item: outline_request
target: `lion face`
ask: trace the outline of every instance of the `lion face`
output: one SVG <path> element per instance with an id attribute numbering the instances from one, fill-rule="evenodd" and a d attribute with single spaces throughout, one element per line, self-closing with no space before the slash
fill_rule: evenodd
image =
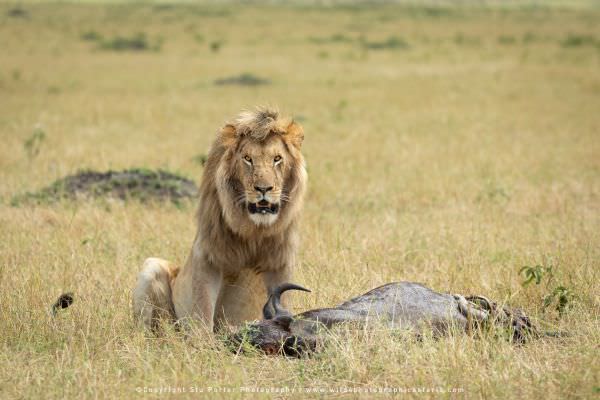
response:
<path id="1" fill-rule="evenodd" d="M 240 114 L 234 121 L 222 127 L 207 160 L 204 180 L 205 190 L 210 193 L 210 186 L 214 186 L 222 210 L 220 214 L 230 228 L 239 235 L 249 237 L 258 233 L 265 235 L 273 235 L 286 229 L 296 218 L 302 206 L 306 183 L 306 172 L 301 147 L 304 136 L 302 127 L 294 121 L 279 117 L 277 112 L 265 109 Z"/>
<path id="2" fill-rule="evenodd" d="M 272 135 L 261 143 L 248 139 L 242 140 L 236 153 L 236 174 L 243 187 L 243 194 L 239 200 L 247 211 L 250 219 L 257 225 L 271 225 L 277 220 L 282 202 L 290 199 L 283 191 L 285 181 L 289 174 L 291 157 L 280 135 Z"/>

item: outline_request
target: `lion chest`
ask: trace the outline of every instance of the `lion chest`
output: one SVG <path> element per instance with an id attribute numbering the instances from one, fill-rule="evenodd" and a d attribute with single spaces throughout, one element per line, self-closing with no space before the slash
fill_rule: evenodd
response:
<path id="1" fill-rule="evenodd" d="M 267 238 L 254 240 L 250 239 L 239 239 L 234 241 L 230 241 L 227 245 L 219 246 L 214 243 L 208 245 L 208 258 L 223 272 L 227 280 L 235 280 L 237 274 L 243 270 L 252 270 L 257 273 L 272 271 L 288 266 L 295 252 L 295 248 L 289 240 L 274 240 Z"/>

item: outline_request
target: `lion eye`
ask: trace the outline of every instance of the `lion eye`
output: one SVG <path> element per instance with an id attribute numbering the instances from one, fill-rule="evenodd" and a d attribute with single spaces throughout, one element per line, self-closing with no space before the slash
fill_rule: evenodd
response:
<path id="1" fill-rule="evenodd" d="M 282 161 L 282 157 L 278 155 L 278 157 L 277 155 L 274 159 L 274 163 L 276 164 L 278 164 Z"/>
<path id="2" fill-rule="evenodd" d="M 252 164 L 252 158 L 247 155 L 245 157 L 244 155 L 244 160 L 247 164 L 251 165 L 249 164 Z"/>

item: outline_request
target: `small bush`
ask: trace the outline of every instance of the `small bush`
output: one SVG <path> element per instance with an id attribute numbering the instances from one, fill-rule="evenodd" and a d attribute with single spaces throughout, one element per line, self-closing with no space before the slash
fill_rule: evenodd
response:
<path id="1" fill-rule="evenodd" d="M 102 40 L 102 35 L 95 31 L 91 30 L 92 31 L 87 31 L 81 34 L 81 39 L 87 41 L 98 41 Z"/>
<path id="2" fill-rule="evenodd" d="M 175 9 L 175 5 L 173 4 L 155 4 L 157 5 L 153 6 L 152 10 L 157 12 L 166 11 L 167 11 Z"/>
<path id="3" fill-rule="evenodd" d="M 309 40 L 310 42 L 318 44 L 339 43 L 350 43 L 354 41 L 354 39 L 345 35 L 341 33 L 337 33 L 327 37 L 310 37 Z"/>
<path id="4" fill-rule="evenodd" d="M 480 44 L 480 40 L 478 37 L 464 34 L 460 32 L 454 36 L 454 42 L 459 45 L 476 45 Z"/>
<path id="5" fill-rule="evenodd" d="M 218 18 L 228 17 L 232 15 L 232 12 L 228 9 L 222 8 L 224 9 L 216 9 L 213 7 L 207 7 L 204 6 L 200 7 L 192 7 L 185 12 L 205 17 L 209 17 Z"/>
<path id="6" fill-rule="evenodd" d="M 157 41 L 152 45 L 144 33 L 139 33 L 129 37 L 123 36 L 116 36 L 110 39 L 101 41 L 100 46 L 103 50 L 124 51 L 159 51 L 162 44 L 161 41 Z"/>
<path id="7" fill-rule="evenodd" d="M 564 286 L 557 286 L 554 290 L 543 297 L 543 311 L 552 306 L 559 314 L 561 316 L 570 308 L 575 297 L 574 293 L 571 290 Z"/>
<path id="8" fill-rule="evenodd" d="M 539 285 L 542 281 L 545 275 L 552 277 L 552 267 L 546 267 L 541 265 L 537 265 L 533 267 L 529 266 L 525 266 L 521 268 L 520 273 L 525 276 L 525 280 L 522 283 L 523 288 L 528 285 L 535 280 L 535 284 Z"/>
<path id="9" fill-rule="evenodd" d="M 505 45 L 509 45 L 517 43 L 516 42 L 516 38 L 512 36 L 504 35 L 503 35 L 498 38 L 498 43 Z"/>
<path id="10" fill-rule="evenodd" d="M 215 80 L 215 85 L 229 85 L 250 86 L 267 85 L 271 83 L 270 79 L 261 78 L 249 73 L 243 73 L 243 74 L 236 76 L 229 77 Z"/>
<path id="11" fill-rule="evenodd" d="M 526 32 L 522 37 L 522 42 L 528 44 L 526 43 L 531 43 L 539 39 L 538 38 L 535 34 L 534 34 L 530 32 Z"/>
<path id="12" fill-rule="evenodd" d="M 32 135 L 30 136 L 23 142 L 23 146 L 27 156 L 30 160 L 36 157 L 39 153 L 41 149 L 42 143 L 46 140 L 46 135 L 44 131 L 40 126 L 36 126 L 33 131 Z"/>
<path id="13" fill-rule="evenodd" d="M 17 18 L 27 18 L 29 17 L 29 13 L 24 9 L 19 7 L 13 7 L 7 11 L 6 15 L 10 17 Z"/>
<path id="14" fill-rule="evenodd" d="M 437 6 L 435 7 L 423 7 L 418 10 L 425 16 L 432 17 L 438 17 L 451 16 L 456 14 L 456 11 L 450 8 L 449 8 Z"/>
<path id="15" fill-rule="evenodd" d="M 194 39 L 196 42 L 201 44 L 205 42 L 205 39 L 203 35 L 198 33 L 197 32 L 194 36 Z"/>
<path id="16" fill-rule="evenodd" d="M 595 46 L 598 44 L 595 38 L 591 35 L 585 35 L 569 34 L 566 38 L 561 41 L 561 47 L 572 47 L 591 46 Z"/>
<path id="17" fill-rule="evenodd" d="M 220 41 L 212 41 L 209 45 L 210 50 L 215 53 L 219 51 L 220 50 L 222 46 L 222 42 Z"/>
<path id="18" fill-rule="evenodd" d="M 520 269 L 520 274 L 524 275 L 525 279 L 522 283 L 522 286 L 525 287 L 534 282 L 536 286 L 543 283 L 546 293 L 542 298 L 542 310 L 545 311 L 551 307 L 559 313 L 559 316 L 563 316 L 566 311 L 571 307 L 575 298 L 575 294 L 567 287 L 563 285 L 554 286 L 555 282 L 553 267 L 549 266 L 535 265 L 537 266 L 525 266 Z"/>
<path id="19" fill-rule="evenodd" d="M 409 46 L 407 42 L 404 39 L 393 36 L 383 41 L 374 41 L 370 42 L 364 40 L 362 44 L 364 48 L 372 50 L 398 49 L 407 49 Z"/>

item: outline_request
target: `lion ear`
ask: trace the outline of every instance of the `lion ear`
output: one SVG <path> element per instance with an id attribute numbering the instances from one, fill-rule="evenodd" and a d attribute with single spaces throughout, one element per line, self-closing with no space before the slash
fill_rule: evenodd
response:
<path id="1" fill-rule="evenodd" d="M 304 136 L 303 128 L 296 122 L 292 121 L 288 126 L 285 135 L 292 144 L 299 149 L 301 148 Z"/>
<path id="2" fill-rule="evenodd" d="M 234 126 L 230 124 L 226 124 L 223 128 L 222 127 L 219 133 L 219 138 L 221 142 L 225 147 L 229 147 L 233 145 L 235 143 L 236 139 L 236 130 Z"/>

